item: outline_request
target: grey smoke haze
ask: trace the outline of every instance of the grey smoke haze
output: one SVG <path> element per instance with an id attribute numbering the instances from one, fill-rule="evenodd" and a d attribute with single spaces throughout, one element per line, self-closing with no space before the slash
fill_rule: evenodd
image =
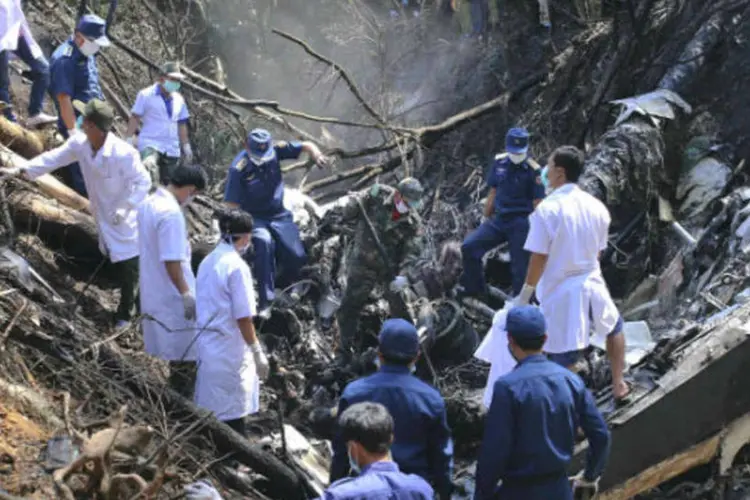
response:
<path id="1" fill-rule="evenodd" d="M 432 123 L 481 100 L 479 79 L 470 76 L 478 71 L 480 55 L 448 28 L 435 12 L 428 9 L 418 18 L 409 12 L 394 21 L 388 13 L 389 0 L 221 0 L 210 3 L 210 18 L 218 23 L 223 37 L 217 45 L 225 60 L 230 86 L 249 98 L 275 99 L 285 107 L 318 115 L 371 123 L 372 119 L 363 109 L 343 82 L 325 65 L 316 61 L 296 45 L 270 32 L 270 28 L 278 28 L 304 40 L 320 53 L 340 64 L 349 72 L 371 105 L 383 115 L 397 122 L 410 125 Z M 382 140 L 380 132 L 337 126 L 327 126 L 327 131 L 345 144 L 329 143 L 328 146 L 344 146 L 349 149 L 375 144 Z M 293 120 L 317 136 L 321 136 L 320 124 Z"/>

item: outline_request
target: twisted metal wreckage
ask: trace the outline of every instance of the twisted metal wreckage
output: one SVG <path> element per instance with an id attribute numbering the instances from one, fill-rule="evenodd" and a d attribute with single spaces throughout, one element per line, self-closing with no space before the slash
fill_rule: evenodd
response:
<path id="1" fill-rule="evenodd" d="M 716 482 L 721 489 L 731 486 L 734 455 L 750 440 L 750 400 L 741 377 L 750 368 L 750 293 L 746 291 L 750 247 L 750 188 L 742 186 L 741 166 L 731 166 L 731 155 L 713 143 L 713 137 L 697 136 L 688 142 L 682 166 L 676 173 L 665 170 L 668 127 L 693 111 L 682 97 L 719 41 L 726 13 L 715 14 L 696 34 L 677 65 L 666 72 L 656 90 L 641 96 L 613 101 L 623 109 L 614 126 L 600 138 L 589 154 L 581 185 L 609 205 L 617 229 L 603 258 L 604 272 L 623 273 L 638 286 L 620 304 L 627 320 L 647 319 L 659 339 L 653 350 L 630 368 L 634 391 L 631 405 L 613 411 L 608 387 L 605 358 L 593 347 L 589 356 L 589 378 L 614 432 L 612 454 L 602 482 L 602 499 L 630 499 L 701 464 L 716 463 Z M 331 369 L 334 331 L 326 321 L 336 308 L 349 231 L 338 219 L 336 204 L 320 206 L 294 189 L 285 197 L 299 224 L 312 262 L 304 280 L 310 287 L 300 303 L 282 296 L 270 320 L 260 329 L 270 350 L 289 363 L 278 369 L 271 382 L 282 430 L 269 443 L 247 443 L 230 429 L 160 384 L 152 374 L 140 373 L 116 345 L 102 340 L 95 326 L 76 312 L 80 307 L 92 307 L 85 295 L 92 280 L 106 278 L 104 265 L 100 276 L 92 276 L 81 292 L 63 278 L 53 278 L 53 264 L 35 254 L 32 267 L 8 248 L 3 249 L 0 270 L 25 293 L 21 300 L 0 305 L 13 319 L 0 336 L 0 357 L 7 355 L 4 347 L 11 340 L 22 349 L 21 365 L 45 362 L 63 380 L 84 380 L 84 373 L 100 380 L 86 388 L 95 396 L 109 402 L 115 392 L 135 407 L 157 400 L 169 421 L 186 425 L 152 444 L 155 431 L 142 426 L 127 426 L 124 406 L 110 420 L 79 426 L 107 428 L 88 437 L 75 431 L 65 404 L 66 434 L 81 442 L 81 458 L 53 464 L 54 478 L 63 492 L 69 492 L 68 478 L 80 472 L 84 462 L 94 462 L 88 485 L 104 494 L 120 487 L 130 495 L 152 493 L 175 477 L 167 468 L 170 445 L 194 434 L 212 440 L 220 448 L 233 450 L 234 458 L 268 479 L 267 496 L 289 499 L 319 494 L 328 479 L 323 448 L 313 446 L 285 418 L 323 437 L 330 435 L 335 397 L 349 379 L 372 369 L 374 339 L 363 339 L 363 354 L 349 371 Z M 405 297 L 425 337 L 425 362 L 419 368 L 419 374 L 433 381 L 454 373 L 471 356 L 477 330 L 487 331 L 494 308 L 475 300 L 459 303 L 446 296 L 457 274 L 449 244 L 439 259 L 437 249 L 459 231 L 449 210 L 434 211 L 427 227 L 431 238 L 426 264 L 415 269 L 411 282 L 423 284 L 422 298 Z M 85 213 L 87 203 L 53 177 L 43 176 L 34 183 L 8 178 L 0 188 L 5 238 L 9 248 L 20 238 L 17 232 L 39 233 L 48 246 L 80 261 L 101 262 L 93 219 Z M 484 371 L 468 363 L 469 378 L 476 384 L 456 376 L 459 396 L 447 400 L 456 434 L 476 439 L 482 434 L 479 413 L 466 412 L 465 407 L 480 407 L 478 391 L 461 386 L 482 386 Z M 20 165 L 47 145 L 0 117 L 2 165 Z M 205 255 L 210 220 L 218 204 L 202 196 L 187 211 L 191 234 L 196 235 L 194 265 Z M 386 310 L 381 300 L 363 311 L 363 331 L 376 331 Z M 253 485 L 224 471 L 223 481 L 232 488 L 263 499 Z M 647 258 L 662 248 L 663 271 L 659 276 L 643 276 Z M 578 446 L 574 471 L 585 456 L 585 443 Z M 674 214 L 665 207 L 668 199 L 676 201 Z M 434 134 L 434 127 L 425 128 L 424 138 Z M 154 416 L 141 408 L 146 422 Z M 447 121 L 449 128 L 464 118 Z M 80 378 L 69 374 L 74 365 Z"/>

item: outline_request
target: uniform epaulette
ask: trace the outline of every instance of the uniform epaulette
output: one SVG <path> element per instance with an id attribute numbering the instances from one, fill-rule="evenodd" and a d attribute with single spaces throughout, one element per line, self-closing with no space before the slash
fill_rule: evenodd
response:
<path id="1" fill-rule="evenodd" d="M 289 141 L 276 141 L 278 142 L 274 142 L 273 145 L 274 147 L 283 148 L 287 147 L 289 143 L 287 142 Z"/>
<path id="2" fill-rule="evenodd" d="M 502 153 L 499 153 L 495 155 L 495 160 L 501 160 L 506 158 L 510 155 L 506 152 Z"/>
<path id="3" fill-rule="evenodd" d="M 247 157 L 243 156 L 236 164 L 234 168 L 239 171 L 243 171 L 246 167 L 249 161 Z"/>
<path id="4" fill-rule="evenodd" d="M 533 159 L 529 157 L 526 161 L 533 170 L 538 170 L 541 168 L 539 164 Z"/>
<path id="5" fill-rule="evenodd" d="M 73 53 L 73 46 L 70 44 L 66 44 L 66 45 L 61 54 L 62 57 L 71 57 Z"/>

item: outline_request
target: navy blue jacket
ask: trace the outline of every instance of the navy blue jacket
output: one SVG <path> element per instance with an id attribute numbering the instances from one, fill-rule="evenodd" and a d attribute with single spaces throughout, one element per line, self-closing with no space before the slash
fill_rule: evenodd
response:
<path id="1" fill-rule="evenodd" d="M 384 365 L 377 373 L 350 383 L 345 389 L 339 402 L 338 416 L 352 404 L 367 401 L 380 403 L 387 408 L 394 420 L 394 440 L 391 450 L 393 459 L 405 473 L 417 474 L 430 482 L 441 497 L 449 498 L 452 488 L 453 448 L 450 430 L 448 426 L 444 400 L 436 389 L 412 375 L 407 367 Z M 331 482 L 347 475 L 349 467 L 346 446 L 338 432 L 333 443 L 334 454 L 331 467 Z"/>
<path id="2" fill-rule="evenodd" d="M 488 173 L 486 183 L 496 189 L 494 204 L 494 217 L 518 215 L 528 216 L 534 209 L 533 202 L 544 198 L 545 194 L 540 171 L 533 168 L 529 159 L 517 165 L 512 163 L 507 155 L 501 154 L 496 156 Z"/>
<path id="3" fill-rule="evenodd" d="M 434 500 L 434 491 L 427 482 L 419 476 L 400 472 L 397 464 L 393 462 L 375 462 L 362 470 L 361 474 L 354 478 L 345 478 L 332 483 L 319 500 Z"/>
<path id="4" fill-rule="evenodd" d="M 302 152 L 302 144 L 297 142 L 281 142 L 274 145 L 275 158 L 258 166 L 252 163 L 247 152 L 243 150 L 234 159 L 228 173 L 225 191 L 224 201 L 239 204 L 240 208 L 255 217 L 271 219 L 285 211 L 283 204 L 284 186 L 281 169 L 280 161 L 298 158 Z"/>
<path id="5" fill-rule="evenodd" d="M 573 498 L 566 470 L 573 454 L 577 427 L 582 428 L 588 440 L 589 446 L 585 475 L 586 479 L 593 480 L 602 474 L 609 453 L 610 435 L 604 420 L 580 377 L 539 354 L 530 356 L 521 361 L 514 370 L 496 381 L 477 466 L 475 500 L 499 498 L 506 500 L 564 500 Z M 503 480 L 502 486 L 497 489 L 498 480 Z"/>

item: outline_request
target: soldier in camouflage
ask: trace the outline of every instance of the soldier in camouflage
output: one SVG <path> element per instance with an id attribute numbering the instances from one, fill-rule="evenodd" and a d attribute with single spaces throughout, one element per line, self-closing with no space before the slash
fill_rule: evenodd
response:
<path id="1" fill-rule="evenodd" d="M 406 269 L 416 262 L 422 250 L 422 222 L 417 211 L 420 205 L 423 189 L 419 181 L 413 178 L 406 178 L 400 182 L 396 188 L 376 183 L 368 192 L 356 196 L 344 209 L 343 219 L 358 219 L 353 246 L 347 257 L 347 284 L 338 314 L 338 321 L 340 332 L 340 354 L 347 358 L 357 333 L 359 316 L 373 289 L 383 288 L 391 281 L 385 293 L 391 308 L 391 316 L 409 318 L 402 301 L 396 300 L 410 282 L 406 277 Z"/>

